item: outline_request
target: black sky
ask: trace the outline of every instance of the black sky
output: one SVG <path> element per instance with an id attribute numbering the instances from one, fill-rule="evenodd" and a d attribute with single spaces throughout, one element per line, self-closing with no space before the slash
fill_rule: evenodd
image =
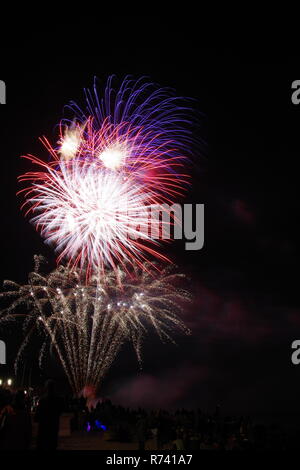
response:
<path id="1" fill-rule="evenodd" d="M 53 265 L 55 258 L 19 210 L 20 201 L 16 198 L 17 176 L 29 167 L 18 156 L 28 153 L 40 155 L 44 152 L 37 138 L 43 135 L 55 139 L 55 126 L 69 100 L 83 101 L 83 88 L 91 86 L 95 75 L 103 82 L 112 72 L 122 79 L 126 74 L 147 75 L 163 86 L 173 86 L 179 95 L 195 97 L 204 116 L 201 133 L 208 145 L 208 154 L 200 158 L 193 175 L 194 185 L 188 200 L 205 204 L 205 246 L 199 253 L 185 252 L 179 244 L 170 252 L 182 269 L 192 275 L 195 302 L 186 319 L 193 331 L 192 337 L 178 339 L 178 346 L 162 345 L 152 336 L 146 340 L 143 372 L 139 371 L 133 352 L 129 347 L 124 349 L 103 384 L 103 393 L 123 403 L 168 406 L 184 405 L 211 408 L 219 401 L 228 411 L 249 412 L 299 412 L 299 369 L 291 364 L 291 342 L 300 336 L 300 313 L 298 281 L 299 249 L 298 245 L 299 177 L 298 173 L 300 108 L 291 104 L 291 82 L 300 77 L 299 57 L 290 55 L 282 48 L 240 46 L 232 50 L 222 46 L 212 48 L 198 33 L 197 24 L 155 18 L 119 17 L 113 21 L 90 21 L 80 35 L 60 20 L 52 32 L 40 26 L 27 31 L 25 27 L 19 31 L 18 41 L 7 36 L 1 47 L 0 78 L 7 83 L 7 105 L 0 107 L 0 139 L 2 222 L 1 239 L 1 279 L 24 281 L 32 266 L 32 256 L 36 253 L 44 253 Z M 14 356 L 17 339 L 15 333 L 0 332 L 0 336 L 7 341 L 10 366 Z"/>

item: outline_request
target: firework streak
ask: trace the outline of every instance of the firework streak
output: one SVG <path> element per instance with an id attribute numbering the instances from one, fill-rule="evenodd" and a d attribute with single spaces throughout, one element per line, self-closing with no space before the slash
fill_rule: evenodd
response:
<path id="1" fill-rule="evenodd" d="M 141 346 L 143 337 L 149 327 L 153 328 L 162 340 L 172 340 L 170 333 L 175 327 L 186 333 L 190 333 L 178 316 L 186 302 L 190 302 L 190 294 L 180 286 L 184 276 L 177 274 L 169 267 L 154 276 L 149 265 L 144 269 L 134 268 L 130 275 L 119 268 L 107 271 L 105 275 L 93 274 L 87 285 L 79 272 L 61 266 L 46 276 L 40 272 L 41 257 L 35 256 L 35 271 L 29 274 L 28 284 L 19 285 L 11 281 L 5 281 L 6 291 L 0 295 L 10 299 L 11 305 L 1 313 L 0 323 L 8 323 L 14 320 L 22 319 L 24 331 L 24 341 L 20 348 L 16 361 L 16 368 L 32 335 L 38 331 L 42 333 L 43 343 L 40 352 L 40 366 L 49 343 L 54 347 L 63 366 L 74 393 L 79 393 L 85 385 L 98 385 L 110 366 L 123 343 L 128 340 L 132 342 L 139 360 L 141 360 Z M 24 305 L 29 313 L 23 314 Z"/>
<path id="2" fill-rule="evenodd" d="M 184 169 L 191 156 L 190 149 L 194 140 L 187 116 L 191 109 L 181 104 L 181 100 L 171 95 L 170 89 L 158 88 L 144 80 L 134 81 L 126 78 L 118 90 L 114 91 L 111 77 L 106 87 L 103 100 L 98 98 L 96 87 L 93 92 L 86 91 L 87 108 L 84 112 L 73 102 L 69 107 L 73 114 L 73 121 L 63 120 L 60 125 L 60 134 L 57 147 L 53 148 L 46 138 L 41 139 L 50 156 L 50 160 L 46 162 L 31 155 L 24 156 L 36 166 L 36 171 L 31 171 L 20 177 L 20 181 L 26 183 L 26 187 L 20 191 L 25 197 L 24 208 L 31 217 L 31 221 L 44 238 L 58 253 L 58 263 L 67 261 L 70 266 L 84 268 L 88 274 L 108 266 L 115 268 L 120 263 L 138 263 L 142 267 L 145 260 L 151 258 L 168 259 L 157 250 L 158 242 L 147 229 L 149 222 L 149 208 L 162 207 L 162 204 L 171 204 L 183 194 L 187 187 L 189 178 Z"/>

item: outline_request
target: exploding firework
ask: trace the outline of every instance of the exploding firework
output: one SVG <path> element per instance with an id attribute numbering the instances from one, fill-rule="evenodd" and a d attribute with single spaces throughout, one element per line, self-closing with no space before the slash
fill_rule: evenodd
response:
<path id="1" fill-rule="evenodd" d="M 83 281 L 83 272 L 62 266 L 45 276 L 41 271 L 41 257 L 35 257 L 35 270 L 29 274 L 28 284 L 20 285 L 11 281 L 5 281 L 6 292 L 0 294 L 11 301 L 10 306 L 1 313 L 0 322 L 8 322 L 19 319 L 23 320 L 25 337 L 16 359 L 16 368 L 32 335 L 38 330 L 43 336 L 43 344 L 40 351 L 39 359 L 41 364 L 49 343 L 55 349 L 74 392 L 78 393 L 87 385 L 98 386 L 125 341 L 131 341 L 140 361 L 142 339 L 149 327 L 153 327 L 162 340 L 172 340 L 170 334 L 173 328 L 189 332 L 178 315 L 186 302 L 190 300 L 190 294 L 181 287 L 183 275 L 175 274 L 169 266 L 154 276 L 150 265 L 144 269 L 134 268 L 130 274 L 119 267 L 115 270 L 107 271 L 105 275 L 93 274 L 90 278 L 88 285 Z"/>
<path id="2" fill-rule="evenodd" d="M 130 178 L 126 178 L 119 174 L 114 174 L 107 170 L 99 170 L 97 163 L 83 163 L 78 162 L 61 162 L 59 169 L 49 169 L 47 176 L 43 174 L 41 183 L 37 176 L 30 202 L 34 212 L 38 211 L 38 215 L 34 216 L 32 221 L 40 230 L 42 234 L 49 244 L 53 245 L 59 254 L 58 263 L 65 258 L 73 268 L 77 267 L 86 270 L 88 276 L 93 272 L 103 271 L 105 266 L 110 266 L 116 269 L 116 263 L 125 264 L 136 262 L 141 265 L 146 253 L 154 254 L 162 259 L 166 259 L 163 255 L 155 251 L 151 246 L 158 243 L 151 234 L 159 232 L 162 223 L 158 217 L 150 217 L 162 207 L 155 200 L 151 192 L 147 193 L 143 188 Z"/>
<path id="3" fill-rule="evenodd" d="M 108 80 L 102 96 L 99 94 L 97 80 L 95 79 L 93 89 L 85 90 L 86 105 L 85 109 L 80 108 L 77 103 L 71 102 L 68 107 L 72 116 L 72 121 L 66 119 L 62 121 L 66 129 L 74 128 L 74 119 L 81 124 L 82 134 L 88 121 L 92 118 L 91 123 L 93 132 L 86 132 L 87 141 L 91 142 L 88 135 L 96 135 L 100 137 L 94 146 L 94 155 L 102 160 L 104 166 L 112 160 L 112 167 L 135 173 L 145 184 L 149 183 L 160 189 L 162 193 L 168 193 L 168 182 L 172 188 L 177 179 L 178 187 L 182 188 L 186 175 L 182 174 L 189 159 L 193 158 L 194 153 L 201 143 L 194 131 L 199 123 L 199 114 L 193 110 L 193 99 L 177 97 L 171 88 L 157 86 L 145 77 L 135 80 L 128 75 L 119 86 L 115 88 L 116 76 L 111 76 Z M 64 142 L 64 137 L 60 142 Z"/>
<path id="4" fill-rule="evenodd" d="M 26 185 L 20 192 L 26 197 L 23 206 L 35 227 L 58 254 L 58 267 L 46 276 L 40 268 L 40 257 L 35 258 L 35 268 L 24 286 L 10 281 L 5 281 L 6 291 L 0 295 L 11 300 L 10 306 L 1 312 L 0 322 L 22 319 L 25 337 L 16 359 L 17 366 L 30 339 L 38 330 L 42 335 L 43 341 L 39 357 L 41 363 L 49 345 L 56 353 L 65 371 L 72 389 L 78 394 L 85 386 L 97 387 L 125 341 L 131 341 L 140 361 L 142 339 L 148 328 L 153 327 L 161 339 L 171 339 L 170 333 L 173 328 L 189 333 L 179 316 L 183 304 L 190 299 L 189 293 L 181 287 L 182 275 L 175 274 L 170 267 L 162 269 L 151 258 L 167 259 L 157 248 L 157 234 L 163 234 L 175 220 L 168 207 L 184 193 L 189 183 L 186 167 L 198 143 L 193 135 L 195 117 L 189 102 L 176 97 L 169 89 L 156 87 L 144 79 L 135 81 L 127 77 L 116 90 L 113 86 L 113 77 L 109 77 L 103 97 L 98 96 L 97 87 L 86 91 L 86 108 L 82 109 L 73 102 L 68 107 L 72 114 L 71 120 L 61 120 L 57 142 L 53 146 L 45 137 L 41 140 L 48 153 L 48 161 L 30 155 L 26 156 L 36 167 L 19 178 Z M 168 217 L 163 221 L 151 215 L 158 212 L 168 211 Z"/>
<path id="5" fill-rule="evenodd" d="M 149 208 L 161 207 L 165 203 L 170 204 L 184 192 L 189 178 L 185 171 L 185 167 L 195 143 L 188 118 L 189 107 L 180 105 L 181 101 L 172 95 L 169 89 L 161 89 L 143 80 L 134 81 L 126 77 L 118 90 L 113 90 L 111 77 L 105 89 L 104 97 L 100 99 L 96 89 L 86 92 L 87 106 L 85 112 L 72 102 L 73 121 L 64 121 L 60 125 L 60 134 L 57 147 L 52 147 L 47 139 L 41 139 L 50 155 L 50 160 L 46 162 L 30 155 L 25 156 L 36 165 L 36 170 L 23 175 L 20 180 L 29 184 L 22 192 L 25 196 L 24 206 L 31 217 L 31 221 L 44 238 L 58 252 L 58 263 L 66 259 L 73 268 L 80 267 L 89 273 L 110 266 L 115 269 L 118 263 L 139 263 L 140 267 L 149 256 L 166 259 L 156 250 L 157 241 L 149 232 Z M 161 228 L 157 227 L 153 233 L 158 233 Z"/>

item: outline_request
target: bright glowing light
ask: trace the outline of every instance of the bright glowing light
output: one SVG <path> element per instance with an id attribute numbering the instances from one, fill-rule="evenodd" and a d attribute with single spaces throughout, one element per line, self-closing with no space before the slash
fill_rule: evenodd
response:
<path id="1" fill-rule="evenodd" d="M 10 386 L 12 385 L 12 379 L 8 379 L 7 381 L 7 385 Z"/>
<path id="2" fill-rule="evenodd" d="M 0 380 L 0 385 L 1 387 L 3 382 L 1 378 Z"/>
<path id="3" fill-rule="evenodd" d="M 142 269 L 136 267 L 128 273 L 120 268 L 108 271 L 101 275 L 97 273 L 92 275 L 87 286 L 85 282 L 86 273 L 78 270 L 71 270 L 62 266 L 45 276 L 40 271 L 41 257 L 35 257 L 35 271 L 29 275 L 30 284 L 19 285 L 10 281 L 4 281 L 8 291 L 1 293 L 1 297 L 6 296 L 13 300 L 11 306 L 0 315 L 0 322 L 9 322 L 20 317 L 17 312 L 20 305 L 28 305 L 24 323 L 25 338 L 16 359 L 16 367 L 21 360 L 23 353 L 31 337 L 37 328 L 45 336 L 40 351 L 40 365 L 50 342 L 57 354 L 74 391 L 78 393 L 87 385 L 98 385 L 111 365 L 124 342 L 129 341 L 133 343 L 138 359 L 141 360 L 141 350 L 142 340 L 148 328 L 152 327 L 162 340 L 172 340 L 170 333 L 174 328 L 185 333 L 189 332 L 179 316 L 185 303 L 190 300 L 190 294 L 182 288 L 183 275 L 173 273 L 170 267 L 159 272 L 148 264 Z M 86 295 L 73 298 L 77 284 L 85 289 Z M 135 295 L 143 289 L 143 305 L 134 301 Z M 56 291 L 57 285 L 62 290 L 59 296 Z M 97 294 L 101 288 L 101 299 Z M 30 290 L 34 291 L 34 298 L 30 294 Z"/>
<path id="4" fill-rule="evenodd" d="M 59 152 L 62 158 L 66 160 L 68 160 L 75 157 L 76 154 L 79 148 L 81 139 L 81 134 L 80 129 L 76 128 L 74 129 L 66 129 L 64 137 L 61 139 L 60 144 Z"/>
<path id="5" fill-rule="evenodd" d="M 98 429 L 101 429 L 105 431 L 107 430 L 107 426 L 103 425 L 99 420 L 95 420 L 95 424 Z"/>
<path id="6" fill-rule="evenodd" d="M 124 164 L 125 157 L 124 153 L 121 149 L 115 148 L 110 148 L 112 149 L 107 149 L 102 152 L 101 153 L 99 157 L 102 161 L 105 167 L 114 170 L 120 167 Z"/>

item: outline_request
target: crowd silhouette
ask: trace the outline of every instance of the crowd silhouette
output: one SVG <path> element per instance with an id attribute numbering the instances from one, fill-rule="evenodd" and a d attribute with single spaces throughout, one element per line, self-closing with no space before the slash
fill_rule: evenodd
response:
<path id="1" fill-rule="evenodd" d="M 179 409 L 175 411 L 159 410 L 132 409 L 114 405 L 109 399 L 98 404 L 91 410 L 82 407 L 83 402 L 73 401 L 70 406 L 74 413 L 72 424 L 73 429 L 87 428 L 91 432 L 98 432 L 99 428 L 96 423 L 104 423 L 111 432 L 111 440 L 122 442 L 130 442 L 137 441 L 139 450 L 147 449 L 146 443 L 151 440 L 155 450 L 183 450 L 187 451 L 210 450 L 235 450 L 268 449 L 285 450 L 288 445 L 288 438 L 281 426 L 274 424 L 269 426 L 253 422 L 250 417 L 242 417 L 222 416 L 221 410 L 218 405 L 213 413 L 206 413 L 200 410 L 193 410 Z"/>
<path id="2" fill-rule="evenodd" d="M 180 450 L 185 451 L 226 450 L 230 451 L 261 450 L 284 450 L 294 445 L 280 425 L 268 425 L 256 423 L 249 417 L 235 417 L 223 415 L 221 408 L 217 406 L 213 413 L 206 413 L 199 409 L 195 410 L 179 409 L 175 411 L 159 410 L 134 409 L 116 405 L 109 400 L 99 400 L 95 407 L 88 409 L 85 398 L 60 397 L 55 391 L 55 385 L 52 381 L 48 381 L 42 394 L 38 397 L 20 390 L 13 393 L 8 389 L 0 388 L 0 450 L 27 450 L 31 449 L 46 450 L 55 450 L 58 445 L 59 419 L 61 414 L 66 412 L 69 417 L 71 433 L 80 433 L 84 436 L 93 435 L 106 433 L 111 441 L 136 443 L 136 448 L 140 450 L 148 449 L 151 443 L 151 450 Z M 38 428 L 36 439 L 32 440 L 32 425 L 35 421 Z"/>

